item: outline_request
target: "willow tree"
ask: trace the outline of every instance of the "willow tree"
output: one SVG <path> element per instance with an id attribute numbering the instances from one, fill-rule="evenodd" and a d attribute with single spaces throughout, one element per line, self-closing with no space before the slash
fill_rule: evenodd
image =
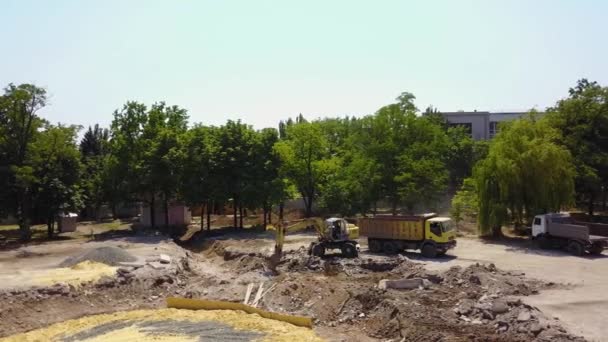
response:
<path id="1" fill-rule="evenodd" d="M 492 142 L 487 157 L 476 165 L 474 172 L 477 187 L 479 208 L 478 223 L 481 235 L 500 235 L 502 225 L 510 219 L 516 226 L 526 223 L 536 214 L 557 211 L 563 206 L 572 203 L 574 191 L 574 181 L 575 171 L 569 151 L 558 143 L 561 137 L 558 131 L 550 127 L 546 120 L 537 120 L 535 113 L 531 112 L 527 117 L 502 125 L 501 131 Z"/>

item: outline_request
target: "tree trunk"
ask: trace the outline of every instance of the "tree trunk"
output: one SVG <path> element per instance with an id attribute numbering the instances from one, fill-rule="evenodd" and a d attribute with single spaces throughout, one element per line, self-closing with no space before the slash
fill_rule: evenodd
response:
<path id="1" fill-rule="evenodd" d="M 200 231 L 202 232 L 204 231 L 205 221 L 205 205 L 202 205 L 201 208 L 200 221 L 201 219 Z"/>
<path id="2" fill-rule="evenodd" d="M 593 216 L 594 212 L 594 204 L 595 196 L 591 195 L 589 199 L 588 208 L 588 214 L 591 216 Z"/>
<path id="3" fill-rule="evenodd" d="M 165 221 L 164 223 L 165 229 L 168 229 L 169 227 L 169 209 L 167 196 L 165 194 L 163 203 L 164 207 L 164 216 Z"/>
<path id="4" fill-rule="evenodd" d="M 278 224 L 281 225 L 284 220 L 284 216 L 283 218 L 284 212 L 284 204 L 282 201 L 279 206 L 279 220 Z"/>
<path id="5" fill-rule="evenodd" d="M 29 215 L 29 211 L 25 208 L 27 208 L 27 204 L 25 204 L 24 194 L 20 194 L 21 200 L 18 205 L 18 209 L 17 216 L 19 225 L 20 235 L 20 242 L 26 242 L 31 240 L 31 233 Z"/>
<path id="6" fill-rule="evenodd" d="M 239 228 L 242 229 L 243 229 L 243 214 L 244 210 L 242 204 L 242 202 L 239 206 Z"/>
<path id="7" fill-rule="evenodd" d="M 47 219 L 47 233 L 48 239 L 52 239 L 53 237 L 54 226 L 53 225 L 53 220 L 52 216 L 49 216 Z"/>
<path id="8" fill-rule="evenodd" d="M 207 207 L 208 205 L 207 211 L 207 231 L 210 231 L 210 219 L 211 211 L 213 207 L 215 204 L 213 201 L 212 206 L 209 206 L 209 204 L 212 202 L 208 201 L 207 202 Z"/>
<path id="9" fill-rule="evenodd" d="M 498 238 L 503 237 L 503 235 L 502 231 L 501 226 L 497 226 L 499 227 L 493 227 L 492 229 L 492 233 L 493 237 Z"/>
<path id="10" fill-rule="evenodd" d="M 150 203 L 150 222 L 151 228 L 155 228 L 155 197 L 153 194 Z"/>
<path id="11" fill-rule="evenodd" d="M 116 220 L 118 218 L 117 215 L 116 205 L 114 201 L 112 201 L 111 206 L 111 208 L 113 220 Z"/>
<path id="12" fill-rule="evenodd" d="M 305 215 L 307 218 L 312 216 L 312 211 L 313 199 L 313 195 L 309 196 L 307 202 L 305 199 Z"/>
<path id="13" fill-rule="evenodd" d="M 604 186 L 603 191 L 602 206 L 602 210 L 605 211 L 607 210 L 608 194 L 608 187 L 606 186 Z"/>
<path id="14" fill-rule="evenodd" d="M 392 200 L 391 206 L 392 204 L 391 211 L 392 215 L 395 216 L 397 215 L 397 202 L 396 200 Z"/>
<path id="15" fill-rule="evenodd" d="M 233 222 L 233 227 L 236 228 L 238 227 L 237 216 L 237 204 L 236 197 L 237 196 L 233 197 L 233 215 L 234 213 Z"/>
<path id="16" fill-rule="evenodd" d="M 267 212 L 268 218 L 268 224 L 272 224 L 272 206 L 270 206 L 268 210 L 268 214 Z"/>
<path id="17" fill-rule="evenodd" d="M 265 232 L 267 228 L 267 207 L 265 204 L 263 207 L 263 228 Z"/>

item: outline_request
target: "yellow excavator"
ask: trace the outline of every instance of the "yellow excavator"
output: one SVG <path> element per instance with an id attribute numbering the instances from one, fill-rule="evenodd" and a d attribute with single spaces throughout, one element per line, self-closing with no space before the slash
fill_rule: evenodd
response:
<path id="1" fill-rule="evenodd" d="M 282 254 L 283 245 L 286 233 L 293 232 L 314 226 L 318 236 L 318 241 L 311 243 L 308 254 L 321 257 L 324 256 L 327 249 L 340 249 L 343 257 L 352 258 L 357 257 L 360 249 L 360 245 L 356 240 L 359 236 L 359 229 L 355 224 L 350 224 L 343 218 L 332 217 L 324 220 L 320 218 L 308 218 L 289 225 L 279 223 L 276 228 L 275 254 L 279 259 Z"/>

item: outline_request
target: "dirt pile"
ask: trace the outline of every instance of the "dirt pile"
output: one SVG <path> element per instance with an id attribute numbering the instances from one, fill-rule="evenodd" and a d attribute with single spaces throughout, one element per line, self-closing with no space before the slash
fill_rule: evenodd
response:
<path id="1" fill-rule="evenodd" d="M 67 258 L 58 266 L 63 267 L 70 267 L 85 261 L 89 261 L 101 263 L 112 266 L 117 266 L 121 263 L 126 262 L 133 262 L 137 261 L 137 258 L 121 248 L 117 247 L 105 246 L 107 247 L 101 247 L 73 256 Z"/>
<path id="2" fill-rule="evenodd" d="M 357 329 L 371 338 L 413 341 L 443 340 L 516 341 L 583 341 L 583 339 L 570 335 L 554 320 L 547 319 L 540 311 L 524 304 L 513 296 L 526 296 L 555 285 L 526 279 L 523 274 L 499 270 L 493 265 L 473 265 L 465 268 L 454 267 L 444 272 L 429 272 L 420 264 L 412 262 L 402 257 L 387 258 L 339 259 L 304 258 L 300 263 L 288 257 L 282 279 L 264 300 L 264 305 L 271 310 L 288 312 L 314 317 L 316 326 L 336 327 L 340 331 Z M 430 286 L 411 290 L 379 289 L 378 282 L 382 279 L 398 279 L 417 278 L 427 279 Z M 328 277 L 328 264 L 339 270 Z"/>

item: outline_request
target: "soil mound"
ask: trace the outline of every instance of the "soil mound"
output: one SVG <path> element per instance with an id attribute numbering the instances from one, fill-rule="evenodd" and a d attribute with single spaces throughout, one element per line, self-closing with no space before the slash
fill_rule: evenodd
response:
<path id="1" fill-rule="evenodd" d="M 133 262 L 138 259 L 126 251 L 118 247 L 109 247 L 101 247 L 81 253 L 81 254 L 69 257 L 62 262 L 59 266 L 62 267 L 71 267 L 82 262 L 87 261 L 97 262 L 112 266 L 117 266 L 123 262 Z"/>

